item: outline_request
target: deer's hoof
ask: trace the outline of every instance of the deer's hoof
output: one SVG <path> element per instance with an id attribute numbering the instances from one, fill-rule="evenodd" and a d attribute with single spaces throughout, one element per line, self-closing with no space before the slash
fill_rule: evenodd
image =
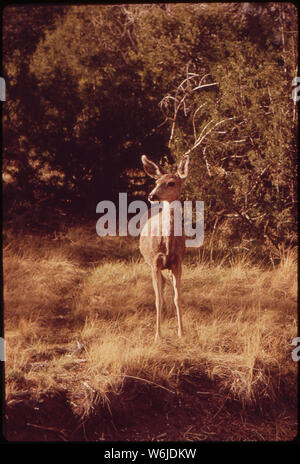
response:
<path id="1" fill-rule="evenodd" d="M 161 340 L 161 336 L 160 333 L 156 333 L 155 335 L 154 342 L 156 343 L 160 341 Z"/>

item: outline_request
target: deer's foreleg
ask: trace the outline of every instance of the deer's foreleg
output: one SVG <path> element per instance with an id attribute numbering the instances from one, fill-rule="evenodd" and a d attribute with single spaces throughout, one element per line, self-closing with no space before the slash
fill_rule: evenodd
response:
<path id="1" fill-rule="evenodd" d="M 172 284 L 174 292 L 174 302 L 176 310 L 178 323 L 178 336 L 182 338 L 183 332 L 182 320 L 181 313 L 180 291 L 181 281 L 181 265 L 176 264 L 170 271 L 170 277 Z"/>
<path id="2" fill-rule="evenodd" d="M 156 309 L 156 328 L 155 341 L 157 341 L 161 336 L 161 318 L 163 302 L 163 278 L 161 270 L 157 267 L 153 267 L 152 270 L 152 278 L 155 295 Z"/>

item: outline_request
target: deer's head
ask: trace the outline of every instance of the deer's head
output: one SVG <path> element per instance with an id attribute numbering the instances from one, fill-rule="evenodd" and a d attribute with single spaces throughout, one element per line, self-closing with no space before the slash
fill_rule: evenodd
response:
<path id="1" fill-rule="evenodd" d="M 145 172 L 152 178 L 156 179 L 156 185 L 154 189 L 149 193 L 148 199 L 150 202 L 163 201 L 172 202 L 179 199 L 183 181 L 188 177 L 189 156 L 187 155 L 183 156 L 178 166 L 176 174 L 166 173 L 156 164 L 144 155 L 142 157 L 142 161 Z"/>

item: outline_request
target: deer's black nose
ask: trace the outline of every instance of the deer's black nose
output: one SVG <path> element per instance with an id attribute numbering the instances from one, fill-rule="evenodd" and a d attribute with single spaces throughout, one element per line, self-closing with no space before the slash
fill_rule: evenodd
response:
<path id="1" fill-rule="evenodd" d="M 148 200 L 151 201 L 158 201 L 158 198 L 156 194 L 151 194 L 148 196 Z"/>

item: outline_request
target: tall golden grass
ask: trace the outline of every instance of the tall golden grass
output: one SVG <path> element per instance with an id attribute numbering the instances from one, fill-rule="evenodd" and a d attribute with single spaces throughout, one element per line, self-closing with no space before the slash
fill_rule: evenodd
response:
<path id="1" fill-rule="evenodd" d="M 297 334 L 297 258 L 295 250 L 285 250 L 277 267 L 268 268 L 252 264 L 244 255 L 231 260 L 230 264 L 210 264 L 196 252 L 194 261 L 189 253 L 183 267 L 182 296 L 182 308 L 185 337 L 178 340 L 176 333 L 176 317 L 172 302 L 170 285 L 165 290 L 164 317 L 162 327 L 163 340 L 154 344 L 155 316 L 154 297 L 149 269 L 139 256 L 137 240 L 128 238 L 101 238 L 88 228 L 77 227 L 55 237 L 13 236 L 11 232 L 6 232 L 3 251 L 4 263 L 4 294 L 6 354 L 6 401 L 13 401 L 17 393 L 26 392 L 35 395 L 51 391 L 67 390 L 71 402 L 76 410 L 86 414 L 100 398 L 107 398 L 108 392 L 121 390 L 125 379 L 131 377 L 174 391 L 179 374 L 197 373 L 218 380 L 221 390 L 244 403 L 252 403 L 264 397 L 275 401 L 283 377 L 296 383 L 296 366 L 291 357 L 291 341 Z"/>

